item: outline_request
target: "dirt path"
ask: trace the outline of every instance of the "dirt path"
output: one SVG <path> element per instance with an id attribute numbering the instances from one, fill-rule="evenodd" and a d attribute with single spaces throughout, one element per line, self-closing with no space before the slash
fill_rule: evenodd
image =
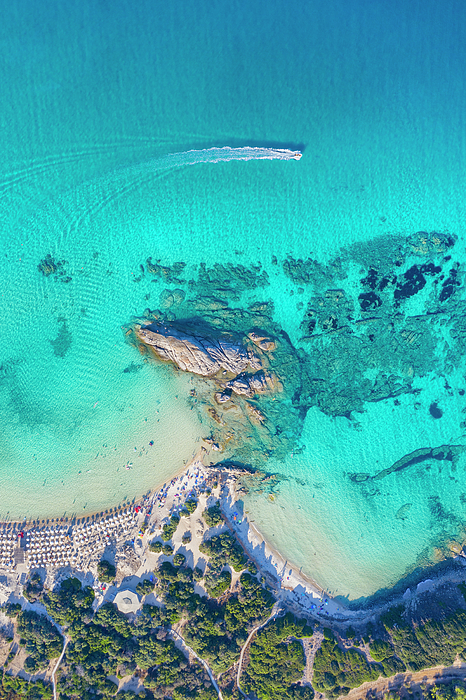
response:
<path id="1" fill-rule="evenodd" d="M 280 601 L 276 601 L 272 609 L 271 614 L 266 621 L 259 625 L 254 628 L 250 633 L 244 645 L 243 645 L 238 663 L 237 678 L 237 686 L 239 691 L 244 697 L 248 697 L 242 690 L 240 686 L 240 679 L 242 668 L 243 657 L 253 636 L 261 629 L 263 628 L 279 615 L 281 611 L 281 605 Z"/>
<path id="2" fill-rule="evenodd" d="M 409 672 L 397 675 L 390 678 L 381 678 L 374 682 L 368 682 L 350 691 L 345 697 L 348 700 L 359 700 L 365 697 L 368 691 L 381 697 L 387 692 L 391 690 L 397 690 L 402 687 L 405 682 L 409 682 L 413 690 L 419 689 L 420 685 L 425 682 L 430 685 L 436 682 L 447 682 L 456 679 L 466 679 L 466 662 L 456 663 L 450 667 L 439 666 L 417 672 Z"/>
<path id="3" fill-rule="evenodd" d="M 66 650 L 66 648 L 70 640 L 71 639 L 63 634 L 65 640 L 62 652 L 52 672 L 51 679 L 52 679 L 53 689 L 54 700 L 58 700 L 58 696 L 56 688 L 56 683 L 55 676 Z"/>
<path id="4" fill-rule="evenodd" d="M 214 688 L 218 695 L 219 700 L 224 700 L 220 689 L 209 666 L 205 660 L 198 656 L 194 650 L 187 644 L 183 638 L 179 633 L 172 629 L 169 631 L 169 635 L 173 635 L 185 651 L 192 654 L 203 666 L 207 672 Z"/>
<path id="5" fill-rule="evenodd" d="M 304 638 L 302 641 L 305 653 L 305 659 L 306 663 L 302 680 L 306 683 L 311 683 L 312 681 L 313 667 L 315 655 L 323 640 L 325 635 L 320 631 L 316 630 L 311 638 Z"/>

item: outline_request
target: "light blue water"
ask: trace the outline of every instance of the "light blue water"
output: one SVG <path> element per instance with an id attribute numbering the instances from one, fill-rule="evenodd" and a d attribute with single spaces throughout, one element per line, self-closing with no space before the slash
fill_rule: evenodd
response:
<path id="1" fill-rule="evenodd" d="M 464 7 L 460 1 L 343 2 L 217 2 L 31 2 L 2 3 L 0 107 L 0 216 L 1 352 L 0 513 L 44 515 L 97 509 L 159 484 L 191 457 L 206 429 L 184 401 L 190 380 L 150 365 L 126 374 L 123 369 L 142 361 L 124 341 L 120 326 L 147 307 L 157 307 L 162 287 L 139 270 L 149 256 L 165 264 L 186 261 L 186 279 L 196 277 L 199 263 L 263 264 L 271 286 L 248 295 L 275 300 L 275 319 L 297 344 L 301 335 L 296 286 L 283 276 L 280 263 L 289 255 L 327 261 L 351 243 L 397 234 L 408 236 L 419 230 L 449 232 L 459 237 L 455 250 L 464 253 L 465 129 L 465 66 Z M 304 452 L 270 468 L 306 482 L 283 481 L 275 504 L 255 496 L 256 522 L 299 565 L 329 589 L 354 598 L 395 582 L 420 554 L 445 537 L 445 528 L 429 521 L 428 495 L 439 494 L 444 509 L 462 519 L 463 464 L 449 477 L 415 467 L 396 481 L 393 475 L 382 482 L 380 497 L 370 499 L 344 476 L 344 471 L 376 472 L 416 448 L 459 442 L 462 400 L 446 393 L 433 368 L 432 381 L 423 377 L 419 411 L 407 395 L 395 411 L 392 402 L 371 403 L 358 418 L 360 429 L 342 418 L 330 419 L 314 408 L 307 415 L 303 436 Z M 159 168 L 168 154 L 222 146 L 305 149 L 302 160 L 203 163 L 189 167 Z M 64 262 L 62 277 L 43 276 L 36 267 L 47 254 Z M 455 391 L 461 387 L 462 370 L 442 367 Z M 427 409 L 436 400 L 445 412 L 441 420 L 432 420 Z M 412 500 L 407 520 L 394 520 L 393 513 Z M 297 536 L 303 527 L 310 533 L 308 542 Z M 348 284 L 359 277 L 356 263 Z M 312 292 L 305 288 L 304 307 Z"/>

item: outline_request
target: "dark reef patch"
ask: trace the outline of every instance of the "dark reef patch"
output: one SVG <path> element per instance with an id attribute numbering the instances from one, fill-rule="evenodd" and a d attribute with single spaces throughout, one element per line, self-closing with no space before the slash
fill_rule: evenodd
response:
<path id="1" fill-rule="evenodd" d="M 374 292 L 367 292 L 359 295 L 358 300 L 362 311 L 368 311 L 376 309 L 381 306 L 382 302 L 380 297 Z"/>
<path id="2" fill-rule="evenodd" d="M 420 448 L 404 456 L 398 460 L 391 466 L 379 472 L 372 476 L 366 473 L 352 473 L 347 476 L 353 481 L 359 483 L 371 480 L 376 481 L 382 479 L 395 472 L 399 472 L 407 468 L 429 460 L 444 461 L 449 461 L 455 466 L 461 454 L 466 450 L 466 445 L 443 445 L 435 448 Z"/>
<path id="3" fill-rule="evenodd" d="M 434 402 L 430 404 L 429 410 L 430 414 L 434 419 L 438 419 L 442 418 L 443 414 L 442 410 L 439 408 L 437 403 L 435 402 Z"/>
<path id="4" fill-rule="evenodd" d="M 244 340 L 253 329 L 275 342 L 275 349 L 270 353 L 268 369 L 276 375 L 284 390 L 272 396 L 237 397 L 225 384 L 224 391 L 213 391 L 208 379 L 195 379 L 195 395 L 190 400 L 210 431 L 209 439 L 224 446 L 224 457 L 261 467 L 271 455 L 282 458 L 296 445 L 308 410 L 314 406 L 330 417 L 345 416 L 351 419 L 369 403 L 422 393 L 416 380 L 434 373 L 442 377 L 464 363 L 466 352 L 466 302 L 460 298 L 463 262 L 455 262 L 454 248 L 456 240 L 453 236 L 436 232 L 419 232 L 411 236 L 382 236 L 342 249 L 337 257 L 324 263 L 312 258 L 295 259 L 289 255 L 282 263 L 283 273 L 296 288 L 289 293 L 300 293 L 303 306 L 300 324 L 302 336 L 297 343 L 276 320 L 274 305 L 268 294 L 269 277 L 261 265 L 217 264 L 210 267 L 203 263 L 187 277 L 185 263 L 166 264 L 147 258 L 145 273 L 164 284 L 159 297 L 160 309 L 146 309 L 143 320 L 138 319 L 124 329 L 130 333 L 135 322 L 180 324 L 195 334 L 228 334 Z M 424 455 L 412 453 L 373 478 L 378 478 L 416 463 L 409 460 L 439 459 L 429 447 Z M 422 311 L 416 315 L 408 315 L 406 302 L 422 290 Z M 254 291 L 255 301 L 246 306 L 243 296 Z M 356 281 L 353 272 L 359 268 Z M 212 398 L 216 393 L 221 403 Z"/>
<path id="5" fill-rule="evenodd" d="M 55 356 L 63 358 L 66 354 L 71 346 L 72 340 L 72 336 L 67 324 L 66 319 L 61 317 L 57 320 L 61 324 L 56 338 L 48 341 L 52 345 Z"/>
<path id="6" fill-rule="evenodd" d="M 137 364 L 133 362 L 131 362 L 125 369 L 124 367 L 123 373 L 131 373 L 131 374 L 139 372 L 143 367 L 145 365 L 141 364 Z"/>
<path id="7" fill-rule="evenodd" d="M 72 281 L 72 277 L 67 274 L 66 269 L 67 262 L 64 260 L 55 260 L 49 252 L 40 262 L 37 267 L 38 271 L 42 273 L 46 277 L 50 276 L 65 283 Z"/>

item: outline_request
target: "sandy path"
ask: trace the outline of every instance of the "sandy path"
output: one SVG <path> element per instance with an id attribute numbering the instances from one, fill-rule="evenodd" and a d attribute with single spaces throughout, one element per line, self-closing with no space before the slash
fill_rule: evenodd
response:
<path id="1" fill-rule="evenodd" d="M 350 700 L 359 700 L 366 696 L 367 692 L 371 691 L 381 698 L 387 691 L 400 689 L 407 680 L 411 684 L 411 688 L 415 690 L 419 689 L 421 684 L 425 682 L 430 685 L 436 682 L 446 682 L 457 679 L 462 680 L 466 678 L 466 662 L 455 663 L 453 666 L 446 667 L 442 666 L 438 666 L 417 672 L 409 672 L 401 674 L 388 678 L 381 678 L 374 682 L 368 682 L 352 690 L 344 697 Z"/>
<path id="2" fill-rule="evenodd" d="M 54 700 L 58 700 L 58 695 L 56 687 L 56 683 L 55 676 L 66 650 L 66 648 L 70 640 L 71 639 L 63 634 L 65 640 L 62 652 L 52 672 L 51 677 L 52 681 L 53 689 Z"/>
<path id="3" fill-rule="evenodd" d="M 242 690 L 240 686 L 240 679 L 242 668 L 243 658 L 244 654 L 247 649 L 249 644 L 253 637 L 259 630 L 263 628 L 273 620 L 281 614 L 280 603 L 279 601 L 276 601 L 273 607 L 270 615 L 265 622 L 262 623 L 255 627 L 250 633 L 245 643 L 242 648 L 239 659 L 238 663 L 237 680 L 237 685 L 238 689 L 244 697 L 248 697 Z"/>

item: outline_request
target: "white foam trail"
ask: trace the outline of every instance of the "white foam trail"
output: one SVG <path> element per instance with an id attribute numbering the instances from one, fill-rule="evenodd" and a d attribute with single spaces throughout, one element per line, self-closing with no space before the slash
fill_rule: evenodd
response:
<path id="1" fill-rule="evenodd" d="M 163 171 L 168 172 L 174 169 L 204 163 L 214 163 L 234 161 L 263 160 L 299 160 L 302 156 L 301 152 L 284 149 L 246 146 L 237 148 L 225 146 L 167 154 L 133 165 L 120 167 L 108 174 L 86 182 L 79 187 L 71 189 L 60 196 L 60 205 L 55 200 L 49 204 L 48 208 L 56 218 L 62 219 L 65 212 L 65 220 L 57 226 L 61 233 L 61 243 L 63 243 L 82 225 L 84 220 L 138 187 L 143 183 L 152 179 L 157 172 L 163 177 Z M 2 184 L 0 181 L 0 192 Z"/>
<path id="2" fill-rule="evenodd" d="M 240 160 L 255 160 L 259 159 L 278 160 L 299 160 L 302 154 L 298 151 L 292 151 L 288 149 L 279 149 L 255 147 L 247 147 L 233 148 L 226 146 L 199 150 L 192 150 L 168 155 L 163 159 L 170 160 L 170 166 L 177 167 L 202 163 L 211 163 L 226 162 Z"/>
<path id="3" fill-rule="evenodd" d="M 285 149 L 279 149 L 247 146 L 236 148 L 226 146 L 168 154 L 131 166 L 127 166 L 115 172 L 134 177 L 151 172 L 183 167 L 205 163 L 214 163 L 246 160 L 300 160 L 302 152 Z"/>

